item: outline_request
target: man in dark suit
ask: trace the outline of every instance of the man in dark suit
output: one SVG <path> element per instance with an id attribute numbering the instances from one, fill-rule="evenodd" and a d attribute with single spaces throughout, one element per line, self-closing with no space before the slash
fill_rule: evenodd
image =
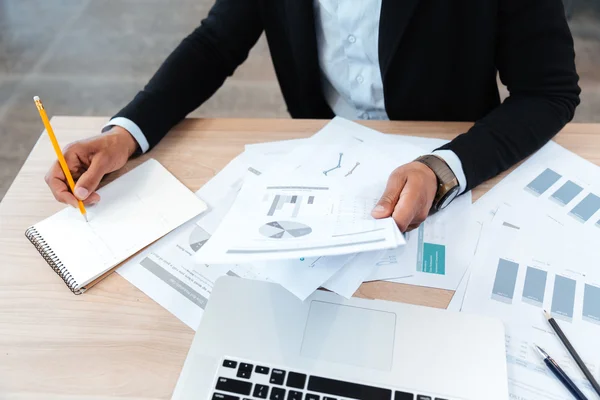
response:
<path id="1" fill-rule="evenodd" d="M 171 54 L 143 90 L 106 125 L 103 135 L 70 145 L 64 155 L 78 180 L 74 195 L 69 192 L 58 163 L 53 165 L 46 178 L 58 201 L 76 205 L 75 195 L 89 205 L 100 200 L 95 190 L 104 174 L 117 170 L 137 151 L 145 152 L 160 141 L 171 128 L 210 97 L 245 59 L 263 31 L 266 35 L 278 80 L 290 114 L 295 118 L 332 118 L 335 114 L 354 119 L 424 120 L 435 121 L 477 121 L 471 129 L 431 154 L 398 168 L 389 179 L 387 188 L 373 212 L 374 217 L 393 216 L 402 231 L 418 226 L 431 211 L 443 208 L 457 195 L 496 175 L 539 149 L 570 121 L 579 102 L 578 78 L 574 63 L 573 40 L 566 21 L 561 0 L 355 0 L 217 0 L 207 18 Z M 497 71 L 511 96 L 500 104 L 496 79 Z"/>

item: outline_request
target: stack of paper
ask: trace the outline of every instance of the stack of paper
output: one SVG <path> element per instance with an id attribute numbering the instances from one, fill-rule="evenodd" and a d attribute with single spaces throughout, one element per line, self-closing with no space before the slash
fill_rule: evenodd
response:
<path id="1" fill-rule="evenodd" d="M 533 344 L 541 345 L 557 361 L 581 390 L 591 399 L 594 395 L 590 385 L 556 336 L 543 315 L 543 310 L 547 310 L 559 323 L 594 375 L 600 374 L 600 348 L 595 345 L 600 334 L 600 270 L 597 265 L 598 244 L 600 240 L 600 168 L 551 141 L 474 204 L 473 216 L 483 227 L 470 266 L 459 285 L 448 309 L 491 316 L 501 319 L 505 326 L 510 398 L 533 400 L 565 400 L 573 397 L 548 370 L 533 348 Z"/>
<path id="2" fill-rule="evenodd" d="M 196 194 L 210 206 L 207 211 L 152 246 L 122 267 L 118 272 L 194 329 L 198 324 L 215 280 L 225 274 L 277 282 L 303 300 L 321 286 L 349 298 L 364 281 L 386 280 L 455 290 L 463 276 L 474 251 L 480 226 L 471 216 L 471 193 L 462 196 L 446 210 L 432 217 L 418 229 L 405 235 L 401 234 L 392 219 L 375 220 L 369 214 L 383 192 L 390 174 L 396 168 L 444 144 L 444 140 L 386 135 L 338 117 L 311 138 L 306 139 L 248 145 L 245 152 L 232 161 Z"/>

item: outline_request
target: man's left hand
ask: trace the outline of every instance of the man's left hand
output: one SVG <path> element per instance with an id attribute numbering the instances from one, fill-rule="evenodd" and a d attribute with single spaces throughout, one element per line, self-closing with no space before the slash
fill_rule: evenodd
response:
<path id="1" fill-rule="evenodd" d="M 437 191 L 437 178 L 433 171 L 427 166 L 419 162 L 411 162 L 400 167 L 393 171 L 388 180 L 387 186 L 381 198 L 372 212 L 373 218 L 384 218 L 392 216 L 395 221 L 402 232 L 409 231 L 417 227 L 427 218 Z"/>

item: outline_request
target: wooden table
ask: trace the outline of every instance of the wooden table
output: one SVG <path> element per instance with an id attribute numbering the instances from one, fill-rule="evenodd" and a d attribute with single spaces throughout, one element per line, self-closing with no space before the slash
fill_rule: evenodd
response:
<path id="1" fill-rule="evenodd" d="M 0 393 L 0 399 L 165 399 L 170 397 L 186 356 L 194 332 L 118 275 L 113 274 L 82 296 L 74 296 L 51 270 L 23 235 L 27 227 L 63 208 L 55 201 L 42 179 L 55 156 L 46 135 L 42 135 L 13 184 L 0 205 Z M 194 192 L 243 150 L 243 144 L 308 137 L 325 125 L 327 121 L 305 120 L 204 119 L 183 121 L 150 153 L 128 163 L 123 172 L 132 168 L 149 157 L 156 158 Z M 356 296 L 383 299 L 446 308 L 453 292 L 392 283 L 376 282 L 362 285 Z M 600 166 L 600 124 L 571 124 L 556 138 L 557 142 Z M 367 126 L 388 133 L 417 135 L 450 139 L 469 128 L 469 123 L 365 122 Z M 53 122 L 59 141 L 63 144 L 97 134 L 107 118 L 55 117 Z M 473 197 L 478 198 L 495 183 L 496 179 L 476 189 Z M 117 172 L 106 179 L 115 179 Z"/>

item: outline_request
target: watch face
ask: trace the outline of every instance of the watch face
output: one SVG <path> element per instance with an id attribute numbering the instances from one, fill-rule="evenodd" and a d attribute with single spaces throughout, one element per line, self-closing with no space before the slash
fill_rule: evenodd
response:
<path id="1" fill-rule="evenodd" d="M 457 186 L 450 190 L 440 201 L 438 209 L 441 210 L 447 207 L 456 197 L 458 195 L 459 187 Z"/>

